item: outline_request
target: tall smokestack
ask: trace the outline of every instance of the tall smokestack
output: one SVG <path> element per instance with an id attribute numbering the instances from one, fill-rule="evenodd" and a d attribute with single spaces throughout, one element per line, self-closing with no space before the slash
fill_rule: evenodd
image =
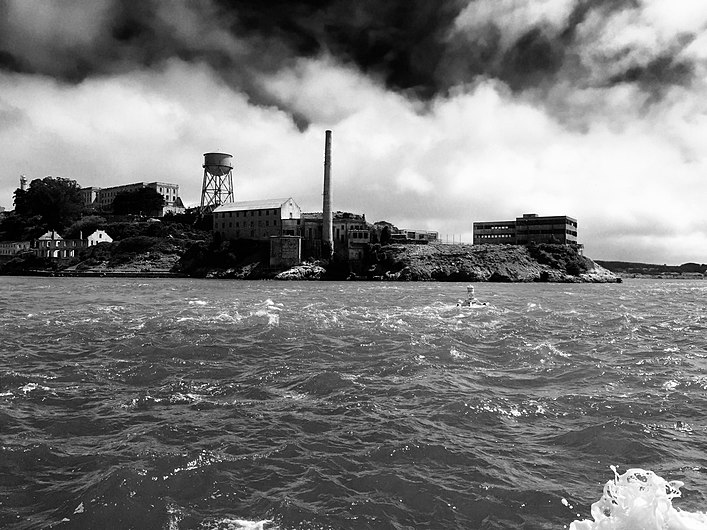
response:
<path id="1" fill-rule="evenodd" d="M 25 176 L 26 175 L 21 175 L 20 178 L 20 188 L 23 192 L 24 191 L 27 189 L 27 180 Z"/>
<path id="2" fill-rule="evenodd" d="M 322 238 L 323 256 L 330 259 L 332 258 L 334 250 L 333 237 L 333 221 L 331 203 L 331 131 L 326 129 L 325 136 L 324 178 L 323 193 L 323 233 Z"/>

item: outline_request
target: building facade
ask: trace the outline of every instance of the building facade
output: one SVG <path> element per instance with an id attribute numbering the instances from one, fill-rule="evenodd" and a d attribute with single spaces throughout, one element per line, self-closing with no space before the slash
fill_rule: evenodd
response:
<path id="1" fill-rule="evenodd" d="M 49 231 L 31 242 L 31 249 L 37 256 L 47 258 L 55 258 L 59 259 L 76 257 L 80 249 L 85 247 L 85 241 L 80 239 L 64 239 L 59 234 L 54 231 Z"/>
<path id="2" fill-rule="evenodd" d="M 31 250 L 31 241 L 22 241 L 16 242 L 6 241 L 2 241 L 0 244 L 0 256 L 13 256 L 17 254 L 22 252 L 26 252 Z"/>
<path id="3" fill-rule="evenodd" d="M 438 240 L 438 232 L 434 231 L 422 230 L 398 229 L 391 234 L 391 239 L 395 241 L 406 242 L 422 242 L 424 243 Z"/>
<path id="4" fill-rule="evenodd" d="M 267 240 L 273 236 L 301 236 L 301 209 L 291 197 L 286 199 L 273 199 L 257 201 L 245 201 L 223 204 L 213 210 L 213 233 L 225 240 L 247 239 L 260 240 Z"/>
<path id="5" fill-rule="evenodd" d="M 301 262 L 302 250 L 302 238 L 299 236 L 286 235 L 282 236 L 270 236 L 270 257 L 269 261 L 270 267 L 278 268 L 295 266 Z"/>
<path id="6" fill-rule="evenodd" d="M 364 215 L 338 211 L 332 213 L 332 229 L 335 254 L 340 258 L 350 261 L 354 261 L 363 259 L 365 247 L 370 243 L 370 229 Z M 309 256 L 320 258 L 323 233 L 323 214 L 319 212 L 303 214 L 302 233 L 304 244 L 304 253 Z"/>
<path id="7" fill-rule="evenodd" d="M 86 243 L 86 247 L 94 246 L 100 243 L 110 243 L 114 240 L 103 230 L 96 230 L 85 239 Z"/>
<path id="8" fill-rule="evenodd" d="M 81 237 L 78 239 L 66 239 L 62 237 L 55 231 L 49 231 L 38 238 L 30 241 L 10 242 L 6 241 L 0 242 L 0 256 L 6 257 L 15 255 L 24 252 L 30 252 L 40 257 L 60 259 L 77 257 L 80 250 L 86 248 L 102 243 L 109 243 L 113 241 L 111 237 L 103 230 L 97 230 L 85 238 Z"/>
<path id="9" fill-rule="evenodd" d="M 164 198 L 164 205 L 161 212 L 155 212 L 162 216 L 168 213 L 184 213 L 185 209 L 183 204 L 179 196 L 179 185 L 170 183 L 158 182 L 140 182 L 136 183 L 105 188 L 91 187 L 82 188 L 81 190 L 83 201 L 85 207 L 103 211 L 111 211 L 113 202 L 119 194 L 127 192 L 134 192 L 144 188 L 152 188 Z"/>
<path id="10" fill-rule="evenodd" d="M 512 221 L 478 222 L 473 223 L 473 244 L 477 245 L 484 244 L 514 244 L 525 245 L 532 243 L 577 244 L 577 220 L 567 216 L 539 216 L 535 214 L 525 214 Z"/>

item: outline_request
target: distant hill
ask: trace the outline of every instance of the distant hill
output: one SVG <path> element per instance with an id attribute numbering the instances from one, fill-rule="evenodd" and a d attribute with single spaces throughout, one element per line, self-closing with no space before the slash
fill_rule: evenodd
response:
<path id="1" fill-rule="evenodd" d="M 665 265 L 628 262 L 595 260 L 596 263 L 616 274 L 623 275 L 641 275 L 657 277 L 670 276 L 670 277 L 688 275 L 704 274 L 707 273 L 707 264 L 687 263 L 680 265 Z"/>

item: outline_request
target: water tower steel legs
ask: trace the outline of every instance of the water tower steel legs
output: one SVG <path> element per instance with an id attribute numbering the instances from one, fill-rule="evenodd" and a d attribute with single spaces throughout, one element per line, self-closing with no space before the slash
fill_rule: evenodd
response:
<path id="1" fill-rule="evenodd" d="M 205 167 L 204 172 L 200 211 L 203 213 L 225 203 L 234 202 L 232 175 L 232 170 L 223 175 L 212 175 Z"/>

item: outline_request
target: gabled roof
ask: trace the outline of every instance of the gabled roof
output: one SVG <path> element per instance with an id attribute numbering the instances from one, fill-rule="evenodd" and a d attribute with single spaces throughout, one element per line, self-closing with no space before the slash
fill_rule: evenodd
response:
<path id="1" fill-rule="evenodd" d="M 49 231 L 44 234 L 37 239 L 40 240 L 61 240 L 63 239 L 59 234 L 54 231 Z"/>
<path id="2" fill-rule="evenodd" d="M 270 199 L 250 201 L 243 201 L 223 204 L 214 209 L 214 212 L 222 212 L 243 211 L 252 210 L 273 209 L 280 208 L 285 203 L 292 199 L 291 197 L 289 198 Z"/>

